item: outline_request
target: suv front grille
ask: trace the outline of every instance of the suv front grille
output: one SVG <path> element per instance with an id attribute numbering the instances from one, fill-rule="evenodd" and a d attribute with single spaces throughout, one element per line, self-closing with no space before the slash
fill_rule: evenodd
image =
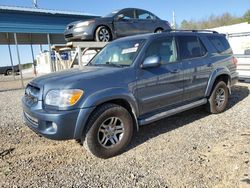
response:
<path id="1" fill-rule="evenodd" d="M 29 105 L 33 105 L 37 103 L 38 101 L 39 96 L 40 92 L 40 88 L 33 86 L 29 84 L 29 86 L 28 84 L 25 90 L 25 100 Z"/>

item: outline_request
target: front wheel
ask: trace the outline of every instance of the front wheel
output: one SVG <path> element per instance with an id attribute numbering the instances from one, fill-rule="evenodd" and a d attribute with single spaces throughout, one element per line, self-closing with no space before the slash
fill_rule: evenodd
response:
<path id="1" fill-rule="evenodd" d="M 97 28 L 95 34 L 95 40 L 99 42 L 108 42 L 112 40 L 112 36 L 110 31 L 109 30 L 106 26 L 101 26 Z"/>
<path id="2" fill-rule="evenodd" d="M 228 103 L 229 91 L 225 82 L 221 81 L 219 81 L 215 86 L 208 100 L 208 103 L 206 104 L 206 108 L 208 112 L 215 114 L 223 112 L 226 108 Z"/>
<path id="3" fill-rule="evenodd" d="M 96 110 L 91 116 L 89 122 L 87 126 L 87 132 L 83 143 L 87 150 L 89 150 L 91 153 L 100 158 L 107 158 L 112 157 L 121 153 L 124 149 L 130 142 L 133 134 L 133 122 L 132 118 L 130 114 L 126 109 L 121 106 L 112 103 L 108 103 L 103 105 Z"/>

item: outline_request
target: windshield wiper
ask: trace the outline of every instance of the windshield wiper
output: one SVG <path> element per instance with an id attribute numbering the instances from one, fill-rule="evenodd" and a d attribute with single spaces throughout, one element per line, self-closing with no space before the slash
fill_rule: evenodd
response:
<path id="1" fill-rule="evenodd" d="M 110 62 L 106 62 L 105 65 L 110 65 L 116 67 L 124 67 L 122 65 Z"/>

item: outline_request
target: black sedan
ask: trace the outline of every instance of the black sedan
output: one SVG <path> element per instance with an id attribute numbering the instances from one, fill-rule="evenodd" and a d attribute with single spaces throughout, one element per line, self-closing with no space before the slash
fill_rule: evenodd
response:
<path id="1" fill-rule="evenodd" d="M 106 42 L 110 41 L 116 38 L 133 35 L 140 34 L 158 32 L 162 32 L 163 30 L 167 30 L 171 29 L 170 25 L 168 21 L 162 20 L 150 12 L 145 10 L 133 8 L 128 8 L 116 11 L 111 13 L 104 17 L 96 18 L 89 20 L 83 20 L 71 23 L 67 26 L 64 34 L 67 41 L 92 40 Z"/>

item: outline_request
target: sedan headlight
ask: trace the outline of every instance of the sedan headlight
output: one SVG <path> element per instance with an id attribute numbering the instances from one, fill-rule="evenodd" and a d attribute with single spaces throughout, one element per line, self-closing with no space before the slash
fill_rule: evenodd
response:
<path id="1" fill-rule="evenodd" d="M 96 22 L 93 20 L 89 20 L 91 21 L 87 21 L 81 22 L 76 24 L 75 27 L 81 27 L 91 25 L 89 24 Z"/>
<path id="2" fill-rule="evenodd" d="M 84 92 L 82 91 L 84 90 L 76 89 L 67 89 L 65 90 L 52 90 L 48 92 L 45 98 L 45 104 L 48 105 L 59 107 L 67 107 L 75 105 L 79 99 L 80 99 Z"/>

